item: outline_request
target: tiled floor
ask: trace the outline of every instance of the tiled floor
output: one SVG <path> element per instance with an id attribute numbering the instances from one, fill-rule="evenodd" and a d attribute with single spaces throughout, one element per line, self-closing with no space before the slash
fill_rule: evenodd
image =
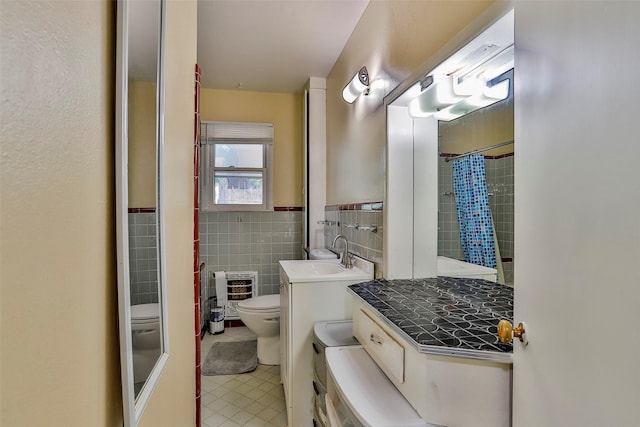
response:
<path id="1" fill-rule="evenodd" d="M 201 391 L 201 417 L 203 427 L 234 427 L 238 426 L 257 427 L 286 427 L 287 422 L 283 387 L 280 381 L 280 373 L 279 366 L 268 366 L 259 364 L 256 370 L 247 374 L 216 376 L 202 376 Z M 255 339 L 255 335 L 245 327 L 226 328 L 224 333 L 216 335 L 206 334 L 201 343 L 202 360 L 204 360 L 213 342 L 220 341 L 241 341 Z"/>

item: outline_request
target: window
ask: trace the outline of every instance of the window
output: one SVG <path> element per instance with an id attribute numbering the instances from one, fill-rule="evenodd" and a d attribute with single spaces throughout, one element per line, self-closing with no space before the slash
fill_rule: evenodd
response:
<path id="1" fill-rule="evenodd" d="M 271 210 L 273 206 L 272 201 L 272 161 L 273 125 L 261 123 L 202 122 L 200 139 L 201 145 L 201 192 L 200 208 L 205 211 L 230 210 L 242 211 L 255 210 Z"/>

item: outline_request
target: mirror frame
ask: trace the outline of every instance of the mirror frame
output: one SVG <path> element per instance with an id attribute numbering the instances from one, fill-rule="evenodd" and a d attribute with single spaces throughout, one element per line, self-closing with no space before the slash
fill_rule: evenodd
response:
<path id="1" fill-rule="evenodd" d="M 115 112 L 116 131 L 115 148 L 116 222 L 118 305 L 121 377 L 123 405 L 123 419 L 125 427 L 132 427 L 137 425 L 167 363 L 169 358 L 168 319 L 164 246 L 165 234 L 163 193 L 164 101 L 164 73 L 166 0 L 157 0 L 160 4 L 156 99 L 156 199 L 158 270 L 161 337 L 161 346 L 162 352 L 144 385 L 136 398 L 134 388 L 132 334 L 131 329 L 128 212 L 128 84 L 129 0 L 117 0 L 116 63 Z"/>

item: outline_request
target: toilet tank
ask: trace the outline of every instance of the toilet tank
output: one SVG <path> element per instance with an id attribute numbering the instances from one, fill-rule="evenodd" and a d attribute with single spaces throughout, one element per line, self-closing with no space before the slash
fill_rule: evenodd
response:
<path id="1" fill-rule="evenodd" d="M 311 249 L 309 253 L 309 260 L 330 259 L 337 259 L 338 255 L 331 251 L 327 249 L 322 248 L 319 248 L 315 249 Z"/>

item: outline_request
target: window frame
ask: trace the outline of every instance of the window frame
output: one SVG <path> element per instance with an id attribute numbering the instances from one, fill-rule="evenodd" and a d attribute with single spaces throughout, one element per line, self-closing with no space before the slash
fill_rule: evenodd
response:
<path id="1" fill-rule="evenodd" d="M 200 210 L 213 212 L 224 211 L 273 211 L 273 125 L 268 123 L 222 122 L 202 121 L 201 125 L 200 146 Z M 221 171 L 246 172 L 261 172 L 263 181 L 262 186 L 262 204 L 216 204 L 214 199 L 215 185 L 215 173 Z M 234 144 L 254 144 L 262 146 L 263 156 L 263 168 L 237 167 L 215 167 L 215 145 L 232 145 Z"/>

